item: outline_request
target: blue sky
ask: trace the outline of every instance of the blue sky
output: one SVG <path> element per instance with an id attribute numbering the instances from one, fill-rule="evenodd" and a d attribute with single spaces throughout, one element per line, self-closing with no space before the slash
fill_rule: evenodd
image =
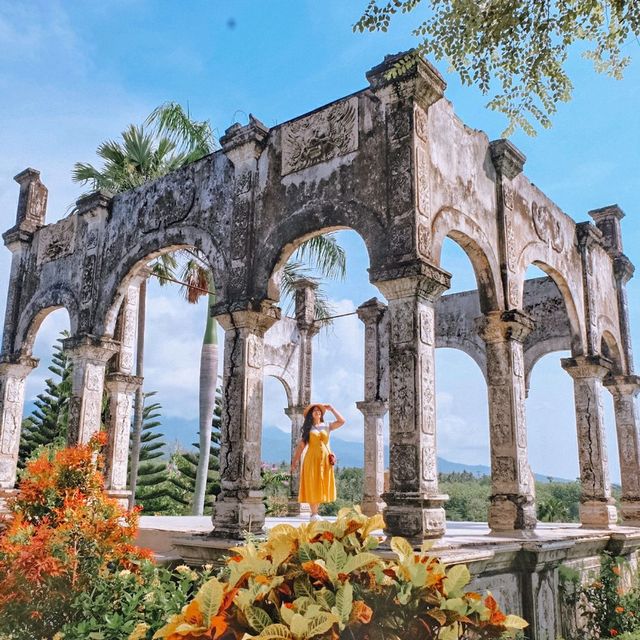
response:
<path id="1" fill-rule="evenodd" d="M 82 190 L 69 179 L 74 161 L 94 161 L 97 143 L 116 136 L 131 122 L 141 123 L 152 109 L 168 99 L 188 104 L 195 118 L 209 118 L 220 136 L 235 120 L 244 123 L 251 112 L 269 127 L 366 86 L 365 73 L 387 54 L 409 48 L 413 44 L 406 16 L 387 34 L 353 34 L 351 29 L 366 1 L 185 2 L 116 0 L 111 2 L 0 2 L 0 229 L 13 225 L 18 189 L 11 177 L 29 165 L 40 170 L 49 191 L 48 221 L 63 217 Z M 532 138 L 517 134 L 511 139 L 527 155 L 526 174 L 576 220 L 587 220 L 587 210 L 616 202 L 628 213 L 623 223 L 625 250 L 633 262 L 640 264 L 640 202 L 638 176 L 640 161 L 640 48 L 635 41 L 627 49 L 636 59 L 620 82 L 594 74 L 589 63 L 577 56 L 569 63 L 575 85 L 573 102 L 561 106 L 553 127 Z M 172 437 L 188 440 L 195 431 L 199 347 L 205 308 L 176 303 L 176 293 L 152 287 L 149 307 L 147 376 L 148 388 L 158 389 Z M 452 460 L 471 463 L 489 463 L 485 386 L 476 365 L 464 354 L 443 349 L 437 354 L 439 454 Z M 558 365 L 560 354 L 549 355 L 535 366 L 527 408 L 531 464 L 536 472 L 575 478 L 578 469 L 571 381 Z M 317 337 L 314 373 L 315 395 L 341 408 L 349 420 L 341 435 L 357 442 L 362 440 L 362 423 L 354 404 L 362 395 L 362 332 L 358 319 L 351 317 L 337 321 L 332 332 Z M 364 245 L 354 232 L 342 232 L 342 239 L 349 252 L 349 280 L 328 288 L 337 310 L 347 312 L 378 292 L 367 281 Z M 485 130 L 491 139 L 500 137 L 505 119 L 483 108 L 486 100 L 475 88 L 464 87 L 438 63 L 449 84 L 446 95 L 467 125 Z M 452 272 L 454 290 L 474 288 L 473 274 L 465 254 L 449 241 L 443 257 L 443 267 Z M 265 423 L 288 429 L 283 410 L 284 392 L 276 380 L 265 384 Z M 67 322 L 64 311 L 55 312 L 42 325 L 35 351 L 45 360 L 51 342 Z M 635 278 L 628 287 L 634 345 L 640 344 L 640 278 Z M 610 463 L 614 479 L 619 476 L 610 398 L 605 394 Z M 0 250 L 0 314 L 4 312 L 10 253 Z M 29 378 L 28 396 L 40 392 L 46 372 L 42 365 Z"/>

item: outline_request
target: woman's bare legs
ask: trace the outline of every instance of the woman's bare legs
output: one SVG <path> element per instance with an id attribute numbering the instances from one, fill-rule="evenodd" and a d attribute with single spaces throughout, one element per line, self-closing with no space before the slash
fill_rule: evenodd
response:
<path id="1" fill-rule="evenodd" d="M 311 518 L 317 519 L 318 515 L 319 516 L 318 512 L 319 506 L 319 504 L 313 504 L 309 503 L 310 508 L 311 512 Z"/>

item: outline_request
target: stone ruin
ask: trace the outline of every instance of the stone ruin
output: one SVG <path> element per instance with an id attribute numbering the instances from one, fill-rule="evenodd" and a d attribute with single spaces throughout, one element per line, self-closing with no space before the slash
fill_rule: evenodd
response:
<path id="1" fill-rule="evenodd" d="M 367 73 L 367 88 L 270 129 L 251 116 L 247 125 L 233 124 L 220 140 L 222 149 L 167 176 L 117 196 L 99 192 L 80 198 L 73 213 L 56 223 L 45 225 L 47 191 L 36 170 L 28 169 L 15 177 L 20 186 L 16 224 L 2 236 L 13 255 L 0 360 L 0 487 L 4 498 L 14 491 L 26 376 L 37 364 L 31 353 L 37 329 L 48 312 L 64 306 L 70 317 L 71 337 L 64 343 L 74 365 L 69 441 L 85 443 L 98 428 L 104 389 L 110 394 L 110 413 L 107 486 L 114 496 L 126 498 L 127 457 L 132 394 L 142 380 L 132 375 L 137 293 L 151 258 L 181 247 L 195 247 L 207 256 L 219 299 L 210 311 L 225 330 L 220 494 L 215 504 L 213 537 L 234 538 L 250 525 L 258 530 L 264 522 L 260 472 L 263 375 L 276 375 L 286 384 L 293 437 L 298 435 L 304 406 L 311 398 L 311 339 L 318 329 L 313 314 L 313 285 L 301 282 L 296 295 L 296 319 L 280 318 L 279 271 L 300 243 L 317 234 L 342 229 L 354 229 L 365 242 L 370 260 L 369 277 L 389 304 L 373 299 L 360 306 L 357 313 L 365 326 L 365 386 L 359 406 L 365 421 L 365 511 L 383 510 L 388 533 L 417 541 L 444 535 L 446 499 L 437 486 L 434 350 L 441 346 L 463 349 L 480 365 L 488 386 L 492 481 L 489 527 L 496 532 L 527 530 L 536 527 L 534 484 L 528 462 L 525 399 L 531 367 L 547 352 L 571 350 L 561 364 L 574 381 L 577 436 L 582 493 L 579 518 L 586 527 L 610 527 L 621 516 L 625 524 L 640 525 L 640 448 L 635 400 L 640 379 L 634 375 L 625 286 L 634 269 L 623 251 L 620 222 L 624 215 L 616 204 L 588 212 L 594 222 L 576 223 L 523 175 L 525 158 L 507 139 L 489 141 L 484 133 L 465 127 L 444 97 L 445 81 L 426 61 L 393 81 L 386 74 L 398 57 L 391 56 Z M 478 291 L 445 295 L 452 277 L 440 267 L 441 247 L 446 236 L 460 245 L 471 260 L 478 284 Z M 602 394 L 613 393 L 622 482 L 621 515 L 612 498 L 604 436 Z M 383 492 L 382 420 L 388 411 L 390 448 L 390 486 Z M 527 266 L 539 266 L 549 277 L 525 281 Z"/>

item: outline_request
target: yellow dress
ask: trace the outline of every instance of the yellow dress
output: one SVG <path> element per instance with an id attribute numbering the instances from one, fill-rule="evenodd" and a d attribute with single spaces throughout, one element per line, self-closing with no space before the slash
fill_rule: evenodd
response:
<path id="1" fill-rule="evenodd" d="M 326 427 L 320 430 L 311 429 L 308 443 L 301 468 L 298 502 L 313 504 L 332 502 L 337 499 L 334 470 L 329 461 L 329 431 Z"/>

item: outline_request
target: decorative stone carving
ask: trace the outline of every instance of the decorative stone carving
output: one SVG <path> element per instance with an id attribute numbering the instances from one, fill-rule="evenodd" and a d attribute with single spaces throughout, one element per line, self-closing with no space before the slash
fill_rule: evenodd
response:
<path id="1" fill-rule="evenodd" d="M 554 251 L 560 253 L 564 247 L 564 237 L 560 227 L 560 223 L 545 205 L 538 205 L 535 201 L 531 205 L 531 213 L 535 230 L 539 238 L 544 242 L 551 245 Z"/>
<path id="2" fill-rule="evenodd" d="M 419 138 L 424 142 L 428 142 L 428 124 L 427 115 L 425 111 L 419 107 L 414 108 L 415 129 L 416 133 Z"/>
<path id="3" fill-rule="evenodd" d="M 75 249 L 76 217 L 73 216 L 62 220 L 55 224 L 43 227 L 38 234 L 38 255 L 37 262 L 38 266 L 58 259 L 71 254 Z"/>
<path id="4" fill-rule="evenodd" d="M 514 192 L 512 187 L 504 183 L 502 187 L 503 197 L 503 202 L 506 209 L 511 210 L 514 208 Z"/>
<path id="5" fill-rule="evenodd" d="M 417 204 L 419 212 L 426 216 L 430 215 L 429 214 L 429 170 L 425 148 L 419 145 L 416 149 L 416 178 Z"/>
<path id="6" fill-rule="evenodd" d="M 286 124 L 282 128 L 282 176 L 286 175 L 355 151 L 358 147 L 358 102 L 356 97 L 335 104 L 310 115 Z"/>
<path id="7" fill-rule="evenodd" d="M 96 259 L 96 254 L 90 254 L 85 259 L 83 265 L 82 274 L 81 297 L 81 304 L 86 305 L 91 304 L 93 297 L 94 274 Z"/>

